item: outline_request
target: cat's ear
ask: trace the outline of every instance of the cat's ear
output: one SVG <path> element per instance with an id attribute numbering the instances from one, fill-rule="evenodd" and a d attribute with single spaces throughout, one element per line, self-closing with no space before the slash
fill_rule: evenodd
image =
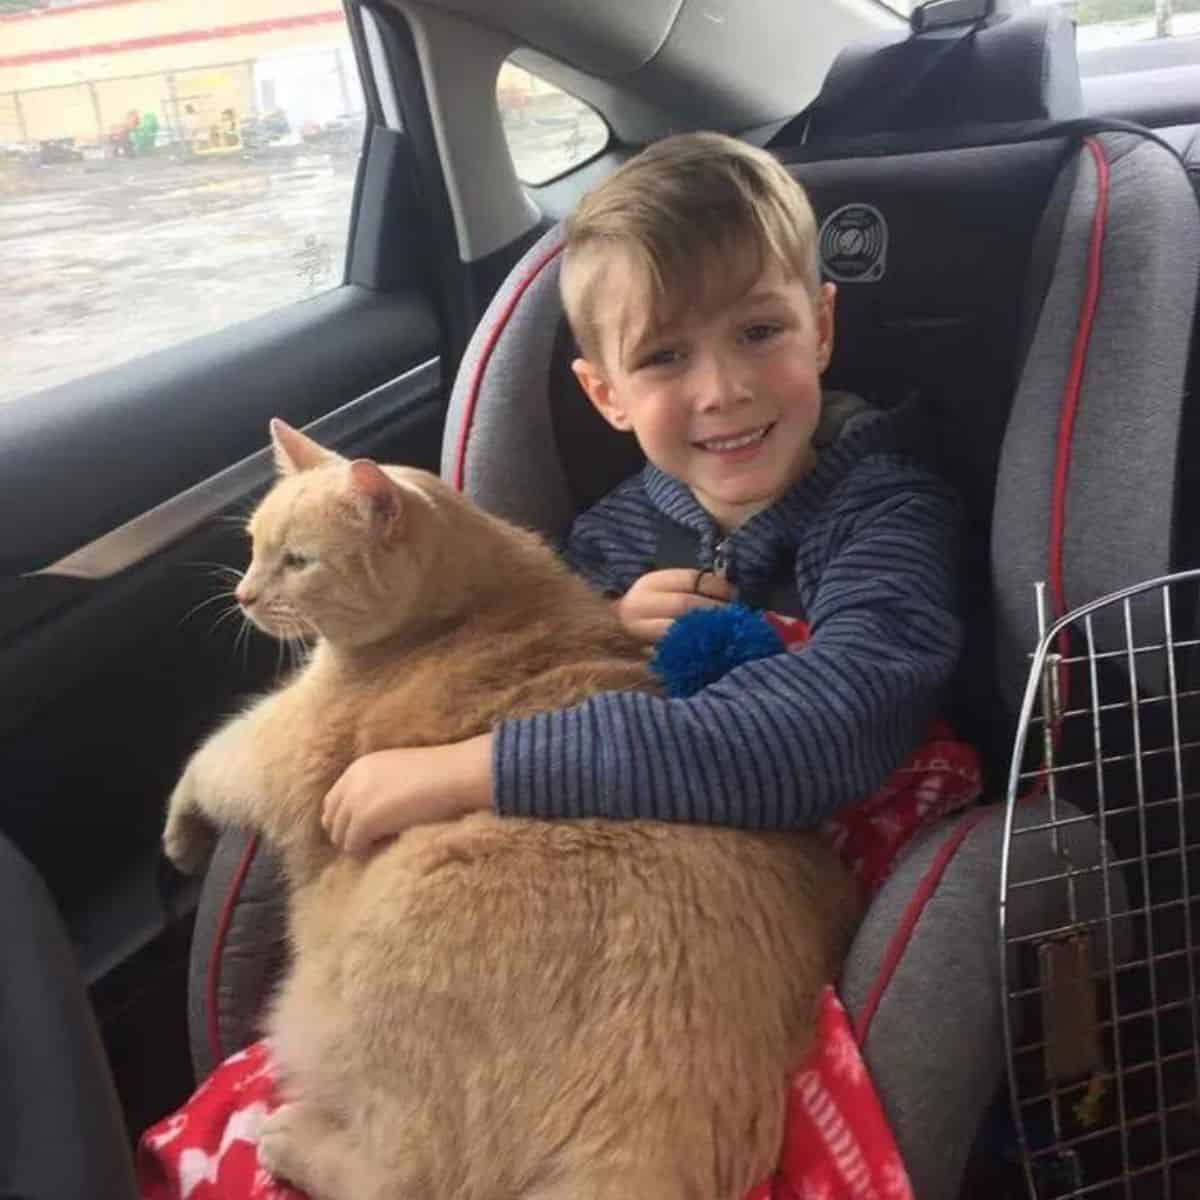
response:
<path id="1" fill-rule="evenodd" d="M 385 540 L 391 541 L 400 531 L 403 502 L 401 488 L 374 462 L 366 458 L 349 462 L 348 469 L 349 489 L 358 511 L 383 533 Z"/>
<path id="2" fill-rule="evenodd" d="M 334 460 L 339 457 L 278 418 L 273 418 L 269 425 L 276 467 L 280 475 L 288 475 L 313 468 Z"/>

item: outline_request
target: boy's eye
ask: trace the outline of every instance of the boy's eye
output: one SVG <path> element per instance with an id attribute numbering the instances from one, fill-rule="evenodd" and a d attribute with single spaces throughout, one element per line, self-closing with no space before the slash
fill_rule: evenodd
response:
<path id="1" fill-rule="evenodd" d="M 763 342 L 777 334 L 780 330 L 780 326 L 776 324 L 767 322 L 760 322 L 748 326 L 744 332 L 744 336 L 748 342 Z"/>
<path id="2" fill-rule="evenodd" d="M 681 360 L 683 356 L 681 351 L 669 347 L 665 347 L 649 352 L 638 361 L 638 369 L 644 369 L 674 365 Z"/>
<path id="3" fill-rule="evenodd" d="M 282 561 L 285 568 L 291 570 L 298 570 L 307 566 L 311 561 L 310 557 L 301 553 L 289 550 L 284 553 Z"/>

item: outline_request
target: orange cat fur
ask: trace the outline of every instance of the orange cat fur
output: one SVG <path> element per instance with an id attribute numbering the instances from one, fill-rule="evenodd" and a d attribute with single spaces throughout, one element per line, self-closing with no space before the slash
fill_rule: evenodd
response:
<path id="1" fill-rule="evenodd" d="M 212 843 L 212 825 L 256 828 L 280 851 L 289 885 L 292 964 L 267 1022 L 286 1103 L 267 1120 L 259 1147 L 263 1163 L 319 1200 L 736 1200 L 773 1169 L 782 1134 L 786 1074 L 808 1047 L 818 989 L 834 975 L 858 913 L 853 885 L 818 835 L 748 833 L 697 826 L 587 821 L 548 823 L 482 815 L 411 830 L 365 861 L 335 852 L 319 825 L 322 796 L 355 756 L 386 747 L 441 743 L 481 733 L 503 718 L 572 704 L 599 690 L 655 687 L 644 649 L 621 629 L 612 607 L 569 572 L 536 536 L 488 516 L 427 472 L 344 461 L 279 423 L 272 425 L 281 478 L 249 523 L 255 551 L 245 584 L 259 593 L 255 617 L 270 633 L 318 635 L 311 658 L 290 683 L 220 729 L 191 758 L 171 798 L 163 845 L 180 866 L 198 868 Z"/>

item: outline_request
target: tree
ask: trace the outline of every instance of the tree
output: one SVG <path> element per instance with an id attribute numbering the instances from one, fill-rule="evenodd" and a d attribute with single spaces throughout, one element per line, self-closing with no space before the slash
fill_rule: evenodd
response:
<path id="1" fill-rule="evenodd" d="M 1162 38 L 1171 36 L 1172 0 L 1155 0 L 1155 37 Z"/>

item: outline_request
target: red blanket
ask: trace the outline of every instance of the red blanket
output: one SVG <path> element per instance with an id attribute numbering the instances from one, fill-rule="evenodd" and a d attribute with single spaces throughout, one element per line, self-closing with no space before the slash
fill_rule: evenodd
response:
<path id="1" fill-rule="evenodd" d="M 912 1200 L 912 1193 L 844 1011 L 831 987 L 823 996 L 815 1052 L 790 1081 L 787 1128 L 778 1173 L 755 1189 L 747 1200 L 811 1200 L 847 1197 L 864 1200 Z M 256 1145 L 260 1125 L 277 1104 L 268 1044 L 259 1042 L 223 1062 L 180 1111 L 145 1132 L 139 1148 L 138 1169 L 142 1200 L 306 1200 L 301 1193 L 275 1180 L 258 1164 Z"/>
<path id="2" fill-rule="evenodd" d="M 754 1190 L 747 1200 L 914 1200 L 909 1182 L 844 1009 L 830 987 L 823 996 L 815 1046 L 807 1061 L 790 1076 L 787 1124 L 777 1173 Z M 268 1045 L 260 1042 L 224 1061 L 181 1109 L 144 1132 L 139 1148 L 138 1171 L 142 1200 L 305 1200 L 299 1193 L 275 1182 L 257 1163 L 257 1134 L 263 1120 L 277 1104 Z M 971 802 L 980 791 L 980 773 L 975 753 L 938 726 L 924 746 L 870 798 L 827 823 L 825 830 L 870 894 L 884 881 L 903 846 L 922 828 Z"/>

